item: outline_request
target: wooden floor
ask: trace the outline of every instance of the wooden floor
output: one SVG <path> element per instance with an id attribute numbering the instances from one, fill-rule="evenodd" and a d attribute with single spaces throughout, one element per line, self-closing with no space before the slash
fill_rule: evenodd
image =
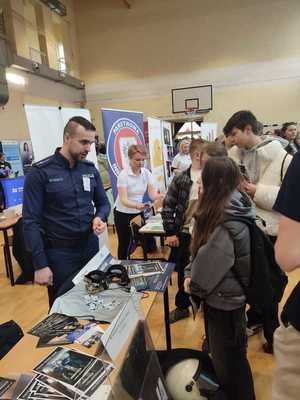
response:
<path id="1" fill-rule="evenodd" d="M 11 287 L 8 279 L 6 278 L 2 250 L 0 256 L 0 323 L 13 319 L 26 331 L 47 314 L 47 296 L 46 289 L 41 287 L 31 285 Z M 249 349 L 248 354 L 252 369 L 254 378 L 257 396 L 257 400 L 271 400 L 271 395 L 272 378 L 275 365 L 274 357 L 263 353 L 261 347 L 263 343 L 263 338 L 259 335 L 249 339 Z M 178 322 L 172 326 L 172 343 L 173 347 L 183 347 L 199 349 L 202 342 L 203 332 L 203 320 L 200 313 L 194 322 L 191 317 Z M 148 319 L 148 323 L 154 343 L 157 348 L 164 348 L 165 344 L 163 316 L 163 309 L 162 296 L 158 296 L 156 301 L 151 310 Z M 289 280 L 289 284 L 285 294 L 285 299 L 300 278 L 300 270 L 290 274 Z M 176 279 L 174 275 L 173 284 L 169 289 L 170 301 L 170 308 L 174 308 L 174 300 L 176 292 Z M 116 254 L 116 237 L 110 231 L 110 242 L 113 254 Z M 18 276 L 19 272 L 19 268 L 16 263 L 14 265 L 15 275 Z"/>

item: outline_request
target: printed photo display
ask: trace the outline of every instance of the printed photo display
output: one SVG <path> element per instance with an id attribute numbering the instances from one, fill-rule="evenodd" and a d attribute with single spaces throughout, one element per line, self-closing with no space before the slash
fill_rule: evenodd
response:
<path id="1" fill-rule="evenodd" d="M 34 369 L 34 372 L 56 380 L 69 387 L 73 390 L 83 395 L 89 396 L 93 394 L 113 370 L 113 365 L 89 355 L 70 349 L 58 347 L 44 360 Z"/>
<path id="2" fill-rule="evenodd" d="M 45 319 L 41 321 L 28 332 L 29 334 L 40 337 L 49 336 L 58 336 L 73 331 L 78 328 L 80 324 L 76 318 L 64 315 L 64 314 L 55 313 L 50 315 Z"/>
<path id="3" fill-rule="evenodd" d="M 128 265 L 128 274 L 130 278 L 132 278 L 140 276 L 149 276 L 157 274 L 160 274 L 164 272 L 164 270 L 159 262 L 140 262 L 142 263 L 132 264 Z"/>
<path id="4" fill-rule="evenodd" d="M 31 381 L 21 394 L 20 394 L 18 398 L 22 400 L 42 400 L 46 399 L 55 400 L 59 400 L 68 399 L 68 398 L 49 386 L 38 380 L 38 376 L 31 380 Z"/>
<path id="5" fill-rule="evenodd" d="M 103 331 L 94 323 L 81 324 L 75 317 L 71 317 L 58 313 L 54 313 L 38 323 L 35 327 L 31 329 L 28 333 L 40 337 L 36 347 L 44 347 L 55 346 L 74 343 L 75 341 L 79 342 L 85 346 L 89 347 L 98 340 L 100 340 Z"/>
<path id="6" fill-rule="evenodd" d="M 2 396 L 15 382 L 15 380 L 2 377 L 0 377 L 0 396 Z"/>

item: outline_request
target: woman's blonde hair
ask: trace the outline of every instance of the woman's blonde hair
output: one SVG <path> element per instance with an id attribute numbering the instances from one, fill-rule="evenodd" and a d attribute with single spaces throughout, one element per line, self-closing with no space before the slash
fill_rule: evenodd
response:
<path id="1" fill-rule="evenodd" d="M 148 156 L 147 155 L 145 147 L 142 145 L 134 145 L 136 144 L 129 146 L 128 151 L 128 156 L 131 160 L 135 154 L 138 153 L 144 157 Z"/>
<path id="2" fill-rule="evenodd" d="M 188 144 L 189 145 L 190 145 L 190 141 L 186 139 L 185 139 L 181 140 L 181 141 L 179 145 L 179 153 L 181 154 L 182 152 L 183 146 Z"/>

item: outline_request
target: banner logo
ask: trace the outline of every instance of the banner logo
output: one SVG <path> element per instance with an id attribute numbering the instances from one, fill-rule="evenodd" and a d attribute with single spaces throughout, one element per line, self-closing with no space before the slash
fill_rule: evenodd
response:
<path id="1" fill-rule="evenodd" d="M 126 118 L 122 117 L 115 121 L 112 126 L 109 132 L 107 140 L 107 152 L 108 160 L 111 169 L 115 176 L 117 177 L 122 169 L 124 169 L 128 164 L 128 148 L 133 144 L 137 144 L 144 145 L 144 140 L 143 133 L 141 129 L 133 120 Z"/>

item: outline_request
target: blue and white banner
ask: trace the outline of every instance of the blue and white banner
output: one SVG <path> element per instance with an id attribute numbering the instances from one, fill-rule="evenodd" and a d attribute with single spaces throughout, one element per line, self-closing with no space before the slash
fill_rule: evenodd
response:
<path id="1" fill-rule="evenodd" d="M 1 142 L 2 146 L 2 150 L 5 155 L 6 161 L 10 163 L 12 172 L 15 176 L 20 176 L 24 175 L 23 171 L 23 167 L 21 157 L 19 145 L 19 142 L 15 141 L 14 141 L 5 140 Z"/>
<path id="2" fill-rule="evenodd" d="M 109 109 L 101 109 L 104 133 L 105 138 L 108 162 L 113 194 L 115 200 L 117 196 L 117 178 L 121 170 L 125 168 L 128 164 L 128 149 L 131 144 L 140 144 L 145 145 L 143 130 L 143 112 L 138 112 Z"/>

